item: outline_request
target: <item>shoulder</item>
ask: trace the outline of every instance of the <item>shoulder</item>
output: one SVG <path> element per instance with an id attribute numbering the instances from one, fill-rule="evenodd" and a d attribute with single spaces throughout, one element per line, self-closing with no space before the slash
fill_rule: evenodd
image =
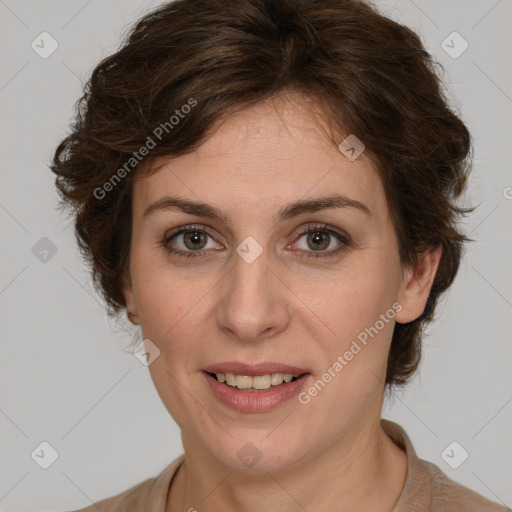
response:
<path id="1" fill-rule="evenodd" d="M 104 499 L 89 506 L 72 512 L 98 512 L 99 509 L 103 512 L 117 512 L 121 510 L 125 512 L 164 512 L 166 504 L 168 492 L 172 479 L 181 463 L 184 459 L 184 454 L 182 454 L 166 467 L 163 470 L 158 476 L 150 478 L 136 484 L 124 491 L 111 497 Z"/>
<path id="2" fill-rule="evenodd" d="M 511 512 L 511 509 L 497 503 L 486 498 L 474 491 L 456 482 L 450 478 L 437 466 L 430 462 L 422 461 L 431 476 L 432 502 L 432 510 L 443 512 Z"/>
<path id="3" fill-rule="evenodd" d="M 488 499 L 448 477 L 438 466 L 431 462 L 418 458 L 410 439 L 404 429 L 396 423 L 386 420 L 381 420 L 382 427 L 395 444 L 406 452 L 408 464 L 407 474 L 404 488 L 393 512 L 512 512 L 512 510 L 506 507 Z"/>
<path id="4" fill-rule="evenodd" d="M 104 499 L 85 508 L 73 511 L 74 512 L 96 512 L 99 510 L 106 512 L 118 510 L 143 510 L 141 507 L 144 502 L 146 502 L 150 490 L 154 485 L 156 478 L 149 478 L 112 497 Z"/>

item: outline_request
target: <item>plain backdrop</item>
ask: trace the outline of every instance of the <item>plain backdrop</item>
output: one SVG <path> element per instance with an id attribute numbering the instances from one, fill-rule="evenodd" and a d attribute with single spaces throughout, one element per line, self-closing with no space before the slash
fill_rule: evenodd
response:
<path id="1" fill-rule="evenodd" d="M 68 510 L 81 508 L 156 475 L 182 452 L 179 430 L 158 397 L 146 369 L 134 356 L 120 351 L 131 335 L 108 321 L 100 299 L 93 289 L 88 270 L 80 261 L 70 220 L 58 212 L 53 177 L 47 165 L 57 143 L 65 136 L 76 99 L 95 64 L 116 50 L 122 31 L 159 2 L 139 0 L 46 0 L 0 0 L 0 46 L 1 164 L 0 209 L 1 237 L 0 295 L 1 334 L 0 373 L 0 511 Z M 512 507 L 512 265 L 512 179 L 511 168 L 512 61 L 511 0 L 387 0 L 379 3 L 384 13 L 418 31 L 427 48 L 445 68 L 444 78 L 454 105 L 473 134 L 476 158 L 468 195 L 469 202 L 482 204 L 466 222 L 466 232 L 477 241 L 470 245 L 454 285 L 439 306 L 436 322 L 429 328 L 420 372 L 406 389 L 387 398 L 382 416 L 400 423 L 410 435 L 420 457 L 436 463 L 450 477 L 492 499 Z M 450 468 L 441 455 L 453 441 L 470 455 L 457 469 Z M 59 47 L 45 59 L 30 45 L 47 31 Z M 45 470 L 36 461 L 42 449 L 48 454 L 55 450 L 57 459 Z M 47 52 L 55 44 L 45 35 Z"/>

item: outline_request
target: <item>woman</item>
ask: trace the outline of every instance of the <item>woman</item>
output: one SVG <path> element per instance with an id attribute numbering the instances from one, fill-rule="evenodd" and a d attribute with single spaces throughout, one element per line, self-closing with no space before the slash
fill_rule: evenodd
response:
<path id="1" fill-rule="evenodd" d="M 75 208 L 77 237 L 83 253 L 90 258 L 94 279 L 113 315 L 124 311 L 144 336 L 143 354 L 159 396 L 181 430 L 184 452 L 158 476 L 85 509 L 168 512 L 237 510 L 444 511 L 502 511 L 507 509 L 450 480 L 437 466 L 418 458 L 403 428 L 380 418 L 385 387 L 405 384 L 419 364 L 422 330 L 432 320 L 437 301 L 455 279 L 467 238 L 457 228 L 459 217 L 468 212 L 454 202 L 464 190 L 469 170 L 470 136 L 462 121 L 448 108 L 430 57 L 415 34 L 358 0 L 178 0 L 159 7 L 136 24 L 122 49 L 98 65 L 78 106 L 73 131 L 58 147 L 52 163 L 63 202 Z"/>

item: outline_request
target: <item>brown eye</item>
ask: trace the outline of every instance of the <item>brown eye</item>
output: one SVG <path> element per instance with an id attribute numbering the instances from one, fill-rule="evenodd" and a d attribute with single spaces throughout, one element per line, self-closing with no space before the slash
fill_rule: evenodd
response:
<path id="1" fill-rule="evenodd" d="M 345 249 L 351 245 L 351 240 L 349 236 L 326 225 L 312 225 L 299 234 L 299 240 L 304 239 L 303 243 L 296 242 L 294 245 L 298 246 L 301 252 L 309 253 L 306 256 L 315 258 L 336 256 L 341 251 Z M 330 246 L 332 250 L 325 250 L 329 248 Z"/>
<path id="2" fill-rule="evenodd" d="M 208 235 L 203 232 L 197 231 L 191 231 L 183 234 L 183 240 L 184 244 L 188 249 L 193 250 L 199 250 L 203 249 L 207 240 Z"/>
<path id="3" fill-rule="evenodd" d="M 211 249 L 216 250 L 223 247 L 216 243 L 213 237 L 208 231 L 206 226 L 183 226 L 168 234 L 161 242 L 167 252 L 173 255 L 188 258 L 209 255 Z M 349 236 L 325 225 L 314 225 L 299 233 L 299 241 L 304 238 L 304 243 L 295 242 L 299 247 L 299 252 L 306 253 L 308 257 L 318 258 L 323 257 L 333 257 L 351 245 L 351 240 Z M 209 239 L 213 240 L 208 247 Z M 331 250 L 327 250 L 330 246 Z"/>
<path id="4" fill-rule="evenodd" d="M 314 250 L 321 250 L 326 249 L 329 245 L 331 236 L 325 232 L 317 231 L 316 232 L 312 232 L 308 234 L 307 238 L 307 242 L 308 246 Z"/>
<path id="5" fill-rule="evenodd" d="M 174 255 L 185 257 L 194 257 L 203 255 L 203 251 L 210 249 L 216 249 L 220 246 L 213 240 L 213 236 L 208 233 L 205 226 L 183 226 L 165 236 L 161 242 L 166 251 Z M 210 246 L 208 246 L 209 239 L 211 239 Z"/>

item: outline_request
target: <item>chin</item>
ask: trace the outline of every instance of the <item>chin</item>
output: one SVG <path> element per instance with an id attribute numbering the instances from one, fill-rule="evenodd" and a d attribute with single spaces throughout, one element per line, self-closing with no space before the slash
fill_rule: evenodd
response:
<path id="1" fill-rule="evenodd" d="M 269 435 L 268 430 L 256 431 L 254 435 L 246 434 L 229 438 L 220 450 L 211 451 L 211 455 L 221 463 L 234 471 L 243 471 L 256 473 L 285 471 L 296 465 L 304 456 L 304 446 L 296 442 L 291 445 L 282 443 L 280 437 L 272 438 L 275 432 Z"/>

